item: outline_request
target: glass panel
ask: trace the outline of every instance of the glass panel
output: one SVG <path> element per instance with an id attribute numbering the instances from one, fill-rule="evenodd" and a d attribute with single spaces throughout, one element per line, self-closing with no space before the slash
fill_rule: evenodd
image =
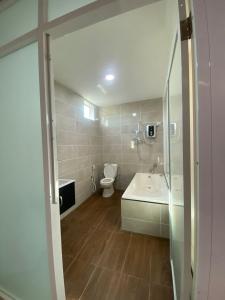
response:
<path id="1" fill-rule="evenodd" d="M 166 178 L 166 180 L 169 187 L 170 185 L 170 167 L 169 148 L 169 102 L 168 95 L 169 97 L 168 90 L 168 84 L 167 86 L 165 95 L 163 99 L 163 119 L 164 137 L 164 171 Z"/>
<path id="2" fill-rule="evenodd" d="M 182 83 L 181 60 L 181 44 L 179 38 L 176 44 L 169 81 L 169 129 L 170 145 L 170 180 L 171 184 L 170 203 L 170 214 L 171 236 L 171 257 L 174 270 L 174 274 L 175 278 L 177 299 L 182 299 L 183 268 L 184 266 L 184 205 L 183 182 L 183 147 L 182 124 Z"/>
<path id="3" fill-rule="evenodd" d="M 49 0 L 49 8 L 48 6 L 49 14 L 49 20 L 53 20 L 54 19 L 70 12 L 88 4 L 97 1 L 95 0 L 75 0 L 77 1 L 71 0 L 64 1 L 60 0 Z"/>
<path id="4" fill-rule="evenodd" d="M 46 231 L 45 198 L 43 172 L 43 160 L 40 105 L 38 59 L 38 44 L 34 43 L 7 56 L 0 59 L 0 80 L 1 84 L 0 95 L 0 135 L 1 139 L 0 158 L 0 183 L 1 199 L 0 222 L 0 239 L 1 243 L 0 258 L 0 289 L 16 299 L 30 300 L 51 299 L 50 276 L 48 265 L 48 253 Z"/>
<path id="5" fill-rule="evenodd" d="M 0 3 L 0 46 L 1 46 L 9 42 L 30 31 L 36 28 L 38 24 L 38 0 L 17 0 L 8 2 L 12 4 L 9 7 L 1 10 L 1 0 Z"/>

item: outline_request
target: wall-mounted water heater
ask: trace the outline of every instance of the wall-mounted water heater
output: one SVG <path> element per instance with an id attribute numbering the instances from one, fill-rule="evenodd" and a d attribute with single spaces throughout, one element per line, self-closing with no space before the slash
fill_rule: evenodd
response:
<path id="1" fill-rule="evenodd" d="M 157 130 L 157 126 L 159 125 L 155 124 L 147 124 L 146 127 L 146 137 L 149 138 L 156 138 Z"/>

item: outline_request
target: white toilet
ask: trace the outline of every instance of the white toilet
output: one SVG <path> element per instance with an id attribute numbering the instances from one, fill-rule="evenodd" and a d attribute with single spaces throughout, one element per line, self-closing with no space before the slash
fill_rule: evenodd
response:
<path id="1" fill-rule="evenodd" d="M 101 188 L 103 188 L 103 197 L 107 198 L 108 197 L 112 196 L 114 192 L 113 184 L 117 175 L 117 171 L 118 165 L 116 164 L 105 163 L 104 166 L 104 174 L 105 178 L 101 179 L 100 182 Z"/>

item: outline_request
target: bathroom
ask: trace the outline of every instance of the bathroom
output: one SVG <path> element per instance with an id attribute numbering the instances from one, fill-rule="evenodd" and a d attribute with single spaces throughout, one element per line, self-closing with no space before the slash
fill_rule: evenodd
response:
<path id="1" fill-rule="evenodd" d="M 173 290 L 169 251 L 169 206 L 168 183 L 165 175 L 164 162 L 166 133 L 164 135 L 165 107 L 165 90 L 173 36 L 166 1 L 159 1 L 103 21 L 83 29 L 73 32 L 53 41 L 51 47 L 51 55 L 54 74 L 54 96 L 55 100 L 53 118 L 55 129 L 58 173 L 61 217 L 62 247 L 66 296 L 85 299 L 97 294 L 102 287 L 102 283 L 110 276 L 109 285 L 117 272 L 122 272 L 116 297 L 120 297 L 120 289 L 127 277 L 131 276 L 126 292 L 130 293 L 130 285 L 140 285 L 135 293 L 134 299 L 147 299 L 149 295 L 149 285 L 153 284 L 152 292 L 156 298 L 158 294 L 165 299 L 172 299 Z M 137 260 L 131 263 L 132 251 L 138 251 Z M 135 266 L 143 256 L 143 260 L 139 267 Z M 96 276 L 101 276 L 102 280 L 99 285 Z M 148 268 L 151 259 L 156 261 Z M 106 273 L 105 268 L 109 268 L 110 274 Z M 118 256 L 118 260 L 110 256 Z M 94 279 L 89 283 L 93 275 Z"/>
<path id="2" fill-rule="evenodd" d="M 188 300 L 223 300 L 225 292 L 225 236 L 220 233 L 225 226 L 224 175 L 224 163 L 225 141 L 224 137 L 225 87 L 224 33 L 225 23 L 225 2 L 220 0 L 66 0 L 0 0 L 0 134 L 1 140 L 0 173 L 1 206 L 0 213 L 0 299 L 9 300 L 126 300 Z"/>

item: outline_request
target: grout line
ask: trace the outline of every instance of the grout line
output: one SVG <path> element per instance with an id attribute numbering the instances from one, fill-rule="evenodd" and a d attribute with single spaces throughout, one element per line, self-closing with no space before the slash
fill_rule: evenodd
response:
<path id="1" fill-rule="evenodd" d="M 151 244 L 153 244 L 151 255 L 149 261 L 149 276 L 150 274 L 149 282 L 151 285 L 151 280 L 152 280 L 151 276 L 152 272 L 151 274 L 152 269 L 152 265 L 153 255 L 155 248 L 155 242 L 156 241 L 152 240 Z"/>
<path id="2" fill-rule="evenodd" d="M 81 247 L 74 256 L 71 256 L 72 259 L 70 263 L 66 269 L 64 273 L 64 277 L 69 270 L 73 264 L 78 258 L 78 257 L 93 235 L 100 227 L 106 215 L 105 210 L 106 209 L 107 211 L 108 206 L 106 206 L 101 212 L 94 227 L 90 225 L 89 231 L 83 244 Z M 116 270 L 111 269 L 107 267 L 101 266 L 100 264 L 103 258 L 106 248 L 105 248 L 99 256 L 99 258 L 96 263 L 89 263 L 94 267 L 92 271 L 93 272 L 90 272 L 88 280 L 79 298 L 80 300 L 88 288 L 90 284 L 97 269 L 98 268 L 104 269 L 110 271 L 115 272 Z M 127 248 L 125 252 L 124 259 L 120 271 L 118 271 L 119 281 L 121 280 L 123 275 L 129 276 L 140 280 L 143 280 L 143 278 L 135 276 L 136 275 L 125 274 L 124 272 L 126 260 L 131 246 L 132 238 L 136 235 L 131 232 L 128 234 L 130 234 Z M 148 300 L 152 299 L 151 298 L 151 284 L 152 286 L 151 278 L 152 280 L 151 275 L 153 256 L 153 251 L 149 259 L 150 279 L 148 283 L 147 282 L 148 290 Z M 108 247 L 107 246 L 112 239 L 116 232 L 120 232 L 121 228 L 119 230 L 116 228 L 112 228 L 111 230 L 105 229 L 108 233 L 108 237 L 105 242 L 105 247 Z M 159 284 L 168 288 L 172 288 L 170 286 Z M 154 251 L 155 244 L 154 242 L 153 245 L 153 249 Z M 89 197 L 89 198 L 93 197 L 93 195 Z M 69 224 L 70 226 L 73 224 Z"/>
<path id="3" fill-rule="evenodd" d="M 97 266 L 95 266 L 95 267 L 91 273 L 86 285 L 85 286 L 83 290 L 83 291 L 78 299 L 79 300 L 80 300 L 87 289 L 89 284 L 91 281 L 97 268 Z"/>
<path id="4" fill-rule="evenodd" d="M 102 269 L 110 272 L 121 273 L 121 271 L 119 271 L 112 269 L 108 267 L 102 266 L 97 266 L 97 264 L 92 264 L 93 266 L 98 267 Z M 142 277 L 139 277 L 132 274 L 133 275 L 129 274 L 125 274 L 126 276 L 136 279 L 143 281 L 145 282 L 143 283 L 147 286 L 149 286 L 151 285 L 147 283 L 147 281 L 146 283 Z M 168 287 L 163 285 L 160 284 L 161 286 L 166 287 Z"/>
<path id="5" fill-rule="evenodd" d="M 104 220 L 105 215 L 106 214 L 102 213 L 102 217 L 98 219 L 100 220 L 99 221 L 97 225 L 96 226 L 96 230 L 100 228 L 101 225 L 103 220 Z"/>
<path id="6" fill-rule="evenodd" d="M 95 265 L 94 263 L 95 266 L 100 267 L 101 267 L 100 264 L 103 258 L 103 255 L 106 249 L 106 248 L 102 251 L 102 254 L 101 254 L 99 259 Z M 109 231 L 110 232 L 110 236 L 109 237 L 106 241 L 106 246 L 107 248 L 107 244 L 109 244 L 112 239 L 114 233 L 112 230 L 111 232 Z"/>
<path id="7" fill-rule="evenodd" d="M 77 253 L 73 258 L 70 263 L 66 269 L 64 273 L 64 277 L 66 274 L 69 270 L 74 262 L 75 262 L 79 255 L 82 251 L 84 247 L 85 247 L 91 236 L 91 234 L 88 234 L 88 235 L 85 241 L 78 252 Z"/>
<path id="8" fill-rule="evenodd" d="M 94 275 L 94 274 L 98 267 L 101 259 L 102 259 L 104 251 L 104 249 L 100 256 L 98 262 L 95 264 L 91 264 L 95 267 L 94 268 L 87 282 L 86 286 L 85 286 L 83 291 L 80 296 L 79 298 L 80 300 L 87 289 Z M 109 237 L 106 241 L 107 244 L 108 242 L 112 237 L 113 233 L 112 231 Z M 97 231 L 97 228 L 96 229 Z"/>
<path id="9" fill-rule="evenodd" d="M 97 231 L 100 226 L 101 223 L 105 215 L 103 214 L 102 218 L 98 218 L 101 220 L 99 220 L 99 224 L 95 227 L 89 232 L 87 237 L 85 241 L 78 252 L 77 253 L 71 261 L 70 264 L 68 264 L 67 268 L 65 270 L 64 275 L 68 272 L 74 262 L 75 262 L 79 255 L 82 251 L 90 239 L 93 234 Z M 109 240 L 113 232 L 113 230 L 110 236 L 108 240 L 107 238 L 107 242 Z"/>
<path id="10" fill-rule="evenodd" d="M 122 266 L 121 269 L 120 274 L 120 276 L 121 278 L 124 270 L 126 259 L 127 258 L 129 249 L 131 244 L 132 234 L 131 232 L 130 235 L 130 239 L 129 240 L 127 249 L 124 257 L 124 261 Z"/>
<path id="11" fill-rule="evenodd" d="M 153 253 L 155 246 L 155 241 L 153 244 L 153 247 L 151 255 L 149 261 L 149 273 L 150 277 L 149 282 L 149 300 L 151 300 L 151 275 L 152 265 Z"/>
<path id="12" fill-rule="evenodd" d="M 96 264 L 97 268 L 98 267 L 101 260 L 103 256 L 103 254 L 105 250 L 106 249 L 104 249 L 101 254 Z M 110 232 L 110 234 L 108 238 L 107 237 L 106 244 L 110 241 L 111 237 L 112 239 L 113 232 L 108 231 Z"/>
<path id="13" fill-rule="evenodd" d="M 67 273 L 72 265 L 76 260 L 86 245 L 90 239 L 94 232 L 96 232 L 97 228 L 97 227 L 93 228 L 89 233 L 88 231 L 88 235 L 85 241 L 78 252 L 77 253 L 71 261 L 67 268 L 66 269 L 64 273 L 64 275 Z"/>

